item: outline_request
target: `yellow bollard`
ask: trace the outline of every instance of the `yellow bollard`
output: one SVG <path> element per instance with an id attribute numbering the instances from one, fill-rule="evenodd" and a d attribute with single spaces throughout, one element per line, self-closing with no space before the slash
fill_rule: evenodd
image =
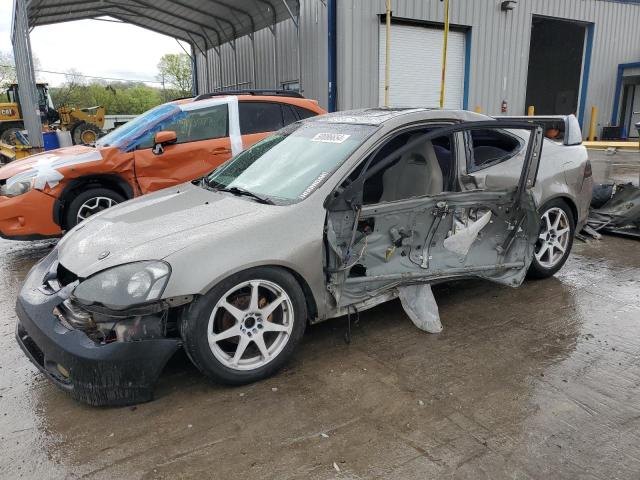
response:
<path id="1" fill-rule="evenodd" d="M 439 104 L 441 109 L 444 108 L 445 94 L 445 81 L 446 77 L 447 55 L 447 51 L 449 28 L 449 0 L 444 0 L 444 32 L 443 41 L 442 62 L 441 81 L 440 98 L 440 102 Z"/>
<path id="2" fill-rule="evenodd" d="M 386 41 L 385 50 L 386 54 L 385 65 L 385 72 L 384 95 L 384 106 L 387 107 L 389 106 L 390 73 L 390 47 L 391 37 L 390 39 L 391 31 L 391 0 L 386 0 Z"/>
<path id="3" fill-rule="evenodd" d="M 474 111 L 477 113 L 482 113 L 482 110 L 480 105 L 478 105 L 476 106 Z"/>
<path id="4" fill-rule="evenodd" d="M 533 106 L 529 106 L 527 111 L 527 115 L 530 116 L 535 116 L 535 107 Z"/>
<path id="5" fill-rule="evenodd" d="M 591 118 L 590 123 L 588 140 L 590 141 L 594 141 L 596 136 L 597 119 L 598 109 L 596 106 L 592 106 L 591 113 Z"/>

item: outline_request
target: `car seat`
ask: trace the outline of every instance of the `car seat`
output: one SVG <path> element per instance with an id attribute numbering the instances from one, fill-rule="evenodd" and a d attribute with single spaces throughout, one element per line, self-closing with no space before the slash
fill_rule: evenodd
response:
<path id="1" fill-rule="evenodd" d="M 396 164 L 390 167 L 384 172 L 382 180 L 383 184 L 383 190 L 381 201 L 391 201 L 426 195 L 433 195 L 443 192 L 443 174 L 431 141 L 426 141 L 400 157 Z M 421 136 L 415 135 L 409 139 L 408 143 Z"/>

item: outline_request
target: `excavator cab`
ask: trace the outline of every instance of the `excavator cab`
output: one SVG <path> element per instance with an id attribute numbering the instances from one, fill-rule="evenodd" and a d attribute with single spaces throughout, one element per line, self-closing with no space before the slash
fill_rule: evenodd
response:
<path id="1" fill-rule="evenodd" d="M 60 117 L 53 104 L 48 88 L 48 84 L 42 83 L 36 83 L 38 99 L 38 106 L 42 122 L 48 124 L 58 121 Z M 21 103 L 19 98 L 18 85 L 16 84 L 11 84 L 7 90 L 8 102 L 16 104 L 21 118 L 22 118 L 22 114 Z"/>

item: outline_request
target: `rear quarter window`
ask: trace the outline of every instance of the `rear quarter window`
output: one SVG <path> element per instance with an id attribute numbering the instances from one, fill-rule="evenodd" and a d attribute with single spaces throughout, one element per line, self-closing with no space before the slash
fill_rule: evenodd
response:
<path id="1" fill-rule="evenodd" d="M 297 106 L 292 106 L 296 112 L 300 120 L 303 120 L 318 115 L 316 112 Z"/>
<path id="2" fill-rule="evenodd" d="M 472 130 L 470 133 L 470 152 L 467 163 L 467 169 L 469 173 L 475 172 L 494 165 L 498 164 L 511 158 L 520 152 L 524 145 L 523 141 L 517 137 L 503 130 L 491 129 L 485 130 Z"/>
<path id="3" fill-rule="evenodd" d="M 276 131 L 284 126 L 283 115 L 281 104 L 272 102 L 239 102 L 239 109 L 240 130 L 243 135 Z"/>

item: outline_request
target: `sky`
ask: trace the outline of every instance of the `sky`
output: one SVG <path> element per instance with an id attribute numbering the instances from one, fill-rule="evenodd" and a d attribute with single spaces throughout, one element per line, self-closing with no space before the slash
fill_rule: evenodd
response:
<path id="1" fill-rule="evenodd" d="M 175 39 L 131 25 L 95 20 L 83 20 L 52 25 L 37 27 L 31 32 L 31 41 L 32 51 L 39 61 L 41 70 L 64 72 L 74 69 L 80 73 L 88 75 L 136 80 L 154 81 L 157 73 L 157 64 L 164 53 L 180 53 L 184 51 Z M 0 0 L 0 52 L 12 51 L 11 36 L 12 0 Z M 36 72 L 37 81 L 44 81 L 54 86 L 62 83 L 65 79 L 64 75 L 60 75 Z M 188 44 L 181 42 L 185 49 L 190 52 Z M 148 83 L 153 86 L 158 84 Z"/>

